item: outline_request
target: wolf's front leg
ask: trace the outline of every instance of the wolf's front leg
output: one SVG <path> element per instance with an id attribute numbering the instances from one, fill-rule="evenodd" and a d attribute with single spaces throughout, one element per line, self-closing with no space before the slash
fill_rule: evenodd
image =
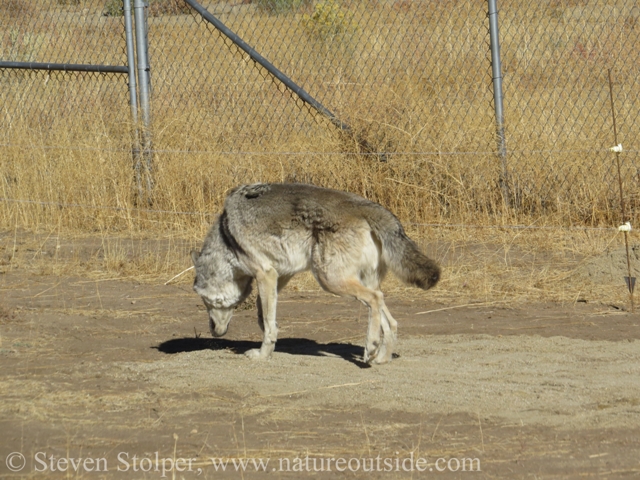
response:
<path id="1" fill-rule="evenodd" d="M 380 315 L 378 308 L 375 309 L 369 306 L 368 325 L 365 346 L 363 358 L 364 362 L 370 364 L 374 362 L 380 351 L 382 341 L 381 340 Z"/>
<path id="2" fill-rule="evenodd" d="M 275 344 L 277 340 L 278 329 L 276 319 L 278 274 L 275 269 L 271 268 L 265 272 L 261 271 L 256 275 L 256 279 L 258 287 L 260 307 L 259 314 L 259 322 L 262 316 L 262 324 L 264 333 L 262 346 L 258 349 L 251 349 L 245 353 L 249 358 L 257 360 L 265 360 L 269 359 L 275 348 Z"/>

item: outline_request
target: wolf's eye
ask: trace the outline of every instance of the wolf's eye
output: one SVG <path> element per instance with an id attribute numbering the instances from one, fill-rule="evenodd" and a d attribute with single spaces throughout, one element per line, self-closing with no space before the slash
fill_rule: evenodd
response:
<path id="1" fill-rule="evenodd" d="M 203 297 L 202 298 L 203 302 L 207 308 L 213 308 L 213 306 L 212 304 L 207 298 Z"/>
<path id="2" fill-rule="evenodd" d="M 218 309 L 223 307 L 223 303 L 221 299 L 218 298 L 210 299 L 203 297 L 202 298 L 205 305 L 208 309 L 214 308 Z"/>

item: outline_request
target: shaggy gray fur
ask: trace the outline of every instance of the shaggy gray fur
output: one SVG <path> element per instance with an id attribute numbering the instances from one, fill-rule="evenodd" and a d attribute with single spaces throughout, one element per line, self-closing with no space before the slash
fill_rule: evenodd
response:
<path id="1" fill-rule="evenodd" d="M 202 297 L 209 311 L 211 331 L 215 335 L 223 335 L 226 331 L 233 308 L 248 296 L 253 278 L 257 280 L 259 292 L 259 322 L 265 333 L 262 348 L 248 353 L 251 358 L 267 359 L 273 350 L 277 336 L 275 309 L 278 291 L 298 272 L 310 269 L 322 287 L 335 294 L 353 296 L 367 305 L 371 311 L 364 361 L 381 364 L 390 360 L 397 324 L 386 308 L 379 286 L 388 268 L 405 282 L 423 289 L 432 288 L 438 281 L 441 273 L 438 265 L 422 253 L 417 246 L 406 234 L 398 219 L 382 206 L 351 193 L 302 184 L 255 184 L 240 186 L 232 190 L 226 199 L 223 212 L 207 235 L 201 252 L 193 252 L 196 275 L 194 288 Z"/>

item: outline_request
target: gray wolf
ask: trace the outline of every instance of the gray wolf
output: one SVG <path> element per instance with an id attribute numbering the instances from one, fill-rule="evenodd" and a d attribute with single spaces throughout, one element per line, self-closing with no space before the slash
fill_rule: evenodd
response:
<path id="1" fill-rule="evenodd" d="M 224 203 L 224 210 L 206 236 L 201 252 L 191 252 L 196 274 L 193 290 L 201 296 L 208 311 L 210 331 L 214 337 L 226 334 L 234 308 L 248 298 L 255 278 L 258 290 L 257 304 L 259 325 L 264 334 L 261 348 L 247 351 L 249 358 L 264 360 L 270 358 L 277 340 L 276 304 L 279 291 L 299 272 L 310 270 L 322 288 L 336 295 L 355 297 L 370 309 L 363 361 L 372 364 L 386 363 L 391 360 L 397 332 L 397 323 L 388 310 L 379 287 L 388 269 L 405 282 L 425 290 L 434 286 L 440 278 L 440 267 L 421 252 L 417 246 L 406 234 L 399 220 L 389 211 L 380 205 L 354 194 L 310 185 L 295 184 L 263 184 L 243 185 L 231 190 Z"/>

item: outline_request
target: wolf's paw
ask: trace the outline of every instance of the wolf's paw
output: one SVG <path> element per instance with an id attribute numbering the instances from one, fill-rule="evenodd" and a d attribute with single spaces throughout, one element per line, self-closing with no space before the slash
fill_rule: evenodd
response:
<path id="1" fill-rule="evenodd" d="M 371 353 L 367 350 L 365 350 L 364 360 L 368 365 L 374 364 L 378 365 L 388 363 L 392 360 L 392 350 L 383 343 L 379 346 Z"/>
<path id="2" fill-rule="evenodd" d="M 363 358 L 364 362 L 369 364 L 374 363 L 374 361 L 378 356 L 380 351 L 380 347 L 381 347 L 379 342 L 371 342 L 371 344 L 368 343 L 365 349 Z"/>
<path id="3" fill-rule="evenodd" d="M 264 356 L 259 348 L 255 348 L 257 349 L 251 349 L 244 353 L 249 359 L 261 361 L 262 360 L 268 360 L 269 358 L 268 356 Z"/>
<path id="4" fill-rule="evenodd" d="M 374 364 L 378 365 L 390 363 L 392 358 L 392 354 L 382 351 L 378 353 L 378 354 L 375 358 L 371 359 L 368 363 L 370 364 Z"/>

